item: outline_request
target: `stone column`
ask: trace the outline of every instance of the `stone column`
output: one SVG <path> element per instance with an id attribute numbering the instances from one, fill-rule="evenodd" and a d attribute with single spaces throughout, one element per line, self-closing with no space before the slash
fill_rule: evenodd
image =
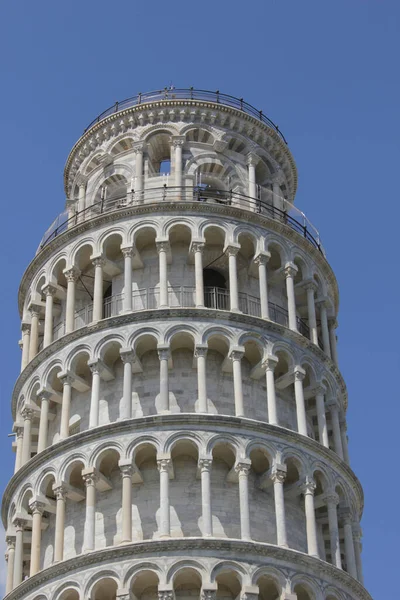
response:
<path id="1" fill-rule="evenodd" d="M 15 427 L 16 439 L 16 450 L 15 469 L 15 473 L 21 468 L 22 464 L 23 439 L 23 427 L 17 426 Z"/>
<path id="2" fill-rule="evenodd" d="M 237 274 L 237 262 L 236 257 L 241 247 L 237 244 L 230 244 L 226 250 L 228 254 L 229 266 L 229 277 L 230 307 L 230 311 L 235 312 L 240 312 L 239 307 L 238 285 Z"/>
<path id="3" fill-rule="evenodd" d="M 250 529 L 250 513 L 249 509 L 248 486 L 248 475 L 252 463 L 243 461 L 237 463 L 235 466 L 235 470 L 238 475 L 239 485 L 240 516 L 241 532 L 241 540 L 251 540 Z"/>
<path id="4" fill-rule="evenodd" d="M 362 533 L 360 525 L 358 523 L 354 522 L 352 527 L 353 533 L 354 546 L 356 566 L 357 568 L 358 580 L 362 585 L 364 584 L 362 564 L 361 556 L 362 550 L 362 542 L 361 544 Z"/>
<path id="5" fill-rule="evenodd" d="M 343 415 L 341 419 L 339 416 L 339 423 L 341 434 L 341 438 L 343 454 L 344 461 L 349 465 L 350 463 L 348 447 L 347 430 L 347 424 L 344 416 Z"/>
<path id="6" fill-rule="evenodd" d="M 273 182 L 273 206 L 278 209 L 282 210 L 282 195 L 279 181 L 280 180 L 276 179 Z"/>
<path id="7" fill-rule="evenodd" d="M 53 489 L 56 499 L 56 508 L 55 531 L 54 554 L 54 562 L 58 562 L 63 560 L 64 550 L 65 513 L 66 509 L 67 490 L 63 484 L 54 484 Z"/>
<path id="8" fill-rule="evenodd" d="M 122 420 L 130 419 L 132 416 L 132 365 L 135 360 L 136 355 L 134 351 L 129 349 L 121 349 L 120 352 L 121 359 L 124 365 L 123 370 L 123 396 L 121 405 L 120 418 Z"/>
<path id="9" fill-rule="evenodd" d="M 41 534 L 42 516 L 45 508 L 45 504 L 34 499 L 34 501 L 29 504 L 32 510 L 32 533 L 31 546 L 30 569 L 30 576 L 35 575 L 40 569 Z"/>
<path id="10" fill-rule="evenodd" d="M 119 460 L 119 465 L 122 478 L 122 530 L 121 543 L 128 543 L 132 541 L 132 478 L 133 468 L 131 463 Z"/>
<path id="11" fill-rule="evenodd" d="M 320 314 L 321 328 L 322 336 L 323 350 L 327 356 L 331 357 L 330 342 L 330 338 L 328 326 L 327 310 L 326 306 L 326 302 L 324 299 L 319 301 L 320 309 Z"/>
<path id="12" fill-rule="evenodd" d="M 159 308 L 168 308 L 169 304 L 168 291 L 168 285 L 167 262 L 167 253 L 169 245 L 168 241 L 156 241 L 156 245 L 159 256 Z"/>
<path id="13" fill-rule="evenodd" d="M 271 477 L 274 487 L 274 495 L 275 513 L 277 537 L 277 546 L 288 547 L 286 525 L 286 519 L 284 499 L 284 491 L 283 487 L 286 476 L 286 465 L 277 465 L 272 470 Z"/>
<path id="14" fill-rule="evenodd" d="M 32 408 L 26 407 L 22 410 L 21 414 L 24 420 L 23 435 L 22 458 L 22 466 L 26 464 L 30 460 L 31 456 L 31 429 L 33 416 L 34 412 Z"/>
<path id="15" fill-rule="evenodd" d="M 318 428 L 319 436 L 319 442 L 327 448 L 329 448 L 329 444 L 327 426 L 325 408 L 325 403 L 324 396 L 326 392 L 325 387 L 320 385 L 316 388 L 315 393 L 317 413 Z"/>
<path id="16" fill-rule="evenodd" d="M 136 180 L 135 187 L 136 185 L 136 190 L 141 198 L 143 190 L 143 156 L 145 145 L 143 142 L 137 142 L 133 144 L 133 148 L 135 155 L 135 172 Z"/>
<path id="17" fill-rule="evenodd" d="M 329 335 L 330 341 L 331 357 L 334 363 L 338 366 L 337 342 L 336 335 L 336 329 L 338 325 L 336 319 L 333 319 L 329 320 Z"/>
<path id="18" fill-rule="evenodd" d="M 177 198 L 180 199 L 182 195 L 182 159 L 182 151 L 185 140 L 185 136 L 172 136 L 172 147 L 174 148 L 175 156 L 174 164 L 175 170 L 175 187 L 178 188 L 176 191 Z"/>
<path id="19" fill-rule="evenodd" d="M 63 372 L 65 373 L 59 373 L 58 376 L 63 385 L 63 391 L 61 411 L 60 428 L 60 439 L 66 439 L 69 435 L 70 408 L 72 391 L 72 387 L 73 377 L 69 373 Z"/>
<path id="20" fill-rule="evenodd" d="M 195 348 L 195 357 L 197 360 L 197 367 L 198 389 L 198 412 L 203 413 L 207 413 L 208 411 L 207 390 L 206 369 L 206 358 L 208 349 L 208 345 L 197 345 Z"/>
<path id="21" fill-rule="evenodd" d="M 241 360 L 244 355 L 244 350 L 238 347 L 232 349 L 229 356 L 232 362 L 233 368 L 233 381 L 234 389 L 235 411 L 235 416 L 239 417 L 244 415 L 243 391 L 242 384 Z"/>
<path id="22" fill-rule="evenodd" d="M 123 313 L 132 313 L 132 261 L 134 254 L 134 247 L 121 247 L 121 251 L 124 257 L 124 285 L 123 308 Z"/>
<path id="23" fill-rule="evenodd" d="M 341 433 L 339 419 L 339 409 L 337 404 L 333 399 L 328 405 L 330 409 L 333 436 L 334 450 L 342 460 L 344 458 L 342 444 Z"/>
<path id="24" fill-rule="evenodd" d="M 269 319 L 268 287 L 267 267 L 267 263 L 270 257 L 270 253 L 259 253 L 254 259 L 254 263 L 258 266 L 259 282 L 260 297 L 260 301 L 261 317 L 265 319 Z"/>
<path id="25" fill-rule="evenodd" d="M 63 271 L 64 274 L 67 280 L 67 289 L 66 306 L 65 329 L 66 334 L 73 332 L 75 328 L 75 305 L 76 287 L 76 283 L 80 275 L 80 271 L 75 267 L 72 267 Z"/>
<path id="26" fill-rule="evenodd" d="M 23 536 L 24 530 L 26 523 L 25 519 L 21 518 L 14 519 L 14 524 L 16 533 L 15 552 L 14 570 L 13 579 L 13 589 L 21 583 L 23 578 Z"/>
<path id="27" fill-rule="evenodd" d="M 275 386 L 274 371 L 278 362 L 278 358 L 272 355 L 270 355 L 264 360 L 262 364 L 265 369 L 266 373 L 267 403 L 268 409 L 268 423 L 274 425 L 278 425 L 277 407 L 276 398 L 276 391 Z"/>
<path id="28" fill-rule="evenodd" d="M 158 347 L 158 354 L 160 362 L 160 412 L 165 413 L 169 412 L 169 394 L 168 371 L 168 363 L 170 356 L 170 350 L 169 345 L 160 345 L 159 343 Z"/>
<path id="29" fill-rule="evenodd" d="M 38 442 L 37 453 L 41 452 L 47 448 L 48 440 L 48 431 L 49 411 L 49 407 L 51 394 L 45 390 L 39 390 L 38 396 L 41 401 L 39 428 Z"/>
<path id="30" fill-rule="evenodd" d="M 7 549 L 6 557 L 7 563 L 7 567 L 6 590 L 6 594 L 10 593 L 13 588 L 14 569 L 15 559 L 15 540 L 10 537 L 6 537 Z"/>
<path id="31" fill-rule="evenodd" d="M 300 366 L 296 366 L 294 370 L 294 386 L 296 406 L 298 432 L 303 435 L 307 436 L 307 427 L 305 406 L 303 386 L 303 381 L 305 376 L 305 372 Z"/>
<path id="32" fill-rule="evenodd" d="M 355 554 L 354 543 L 350 510 L 346 509 L 346 510 L 341 511 L 341 516 L 343 521 L 344 535 L 345 552 L 347 571 L 353 578 L 357 579 L 358 575 Z"/>
<path id="33" fill-rule="evenodd" d="M 193 241 L 191 246 L 191 250 L 194 254 L 195 268 L 195 302 L 196 308 L 204 308 L 204 287 L 203 274 L 202 255 L 205 243 L 201 242 Z"/>
<path id="34" fill-rule="evenodd" d="M 247 154 L 248 178 L 248 194 L 251 199 L 251 208 L 254 210 L 256 206 L 257 197 L 256 182 L 256 171 L 255 173 L 256 166 L 259 161 L 259 157 L 253 153 Z"/>
<path id="35" fill-rule="evenodd" d="M 103 256 L 97 256 L 92 258 L 92 263 L 95 269 L 94 283 L 93 302 L 93 316 L 92 318 L 93 322 L 97 322 L 103 318 L 103 267 L 105 262 Z"/>
<path id="36" fill-rule="evenodd" d="M 86 488 L 86 510 L 84 532 L 84 542 L 83 547 L 85 552 L 91 551 L 95 549 L 95 523 L 96 501 L 96 490 L 97 472 L 92 468 L 82 470 L 82 475 Z"/>
<path id="37" fill-rule="evenodd" d="M 92 361 L 88 361 L 88 365 L 91 371 L 92 375 L 92 381 L 91 398 L 90 407 L 89 424 L 89 428 L 98 427 L 99 415 L 100 389 L 100 366 L 101 368 L 100 360 L 94 360 Z"/>
<path id="38" fill-rule="evenodd" d="M 31 325 L 28 323 L 22 323 L 21 327 L 22 333 L 22 348 L 21 369 L 21 373 L 25 368 L 29 361 L 29 357 L 30 335 Z"/>
<path id="39" fill-rule="evenodd" d="M 44 326 L 44 332 L 43 347 L 45 348 L 52 343 L 53 339 L 53 309 L 54 297 L 57 291 L 56 287 L 48 283 L 43 289 L 46 297 L 45 315 Z"/>
<path id="40" fill-rule="evenodd" d="M 315 303 L 315 291 L 317 290 L 317 286 L 315 282 L 308 282 L 305 288 L 307 295 L 308 316 L 308 320 L 309 332 L 310 339 L 314 344 L 318 346 L 318 333 L 316 316 Z"/>
<path id="41" fill-rule="evenodd" d="M 31 361 L 36 355 L 38 351 L 39 333 L 39 308 L 32 307 L 30 308 L 31 318 L 31 329 L 29 349 L 29 361 Z"/>
<path id="42" fill-rule="evenodd" d="M 316 487 L 316 485 L 313 479 L 307 477 L 305 482 L 302 487 L 302 491 L 304 496 L 306 521 L 307 541 L 308 554 L 319 558 L 317 535 L 317 531 L 314 501 L 314 494 Z"/>
<path id="43" fill-rule="evenodd" d="M 212 458 L 199 458 L 199 467 L 201 475 L 201 484 L 202 506 L 203 537 L 210 537 L 213 535 L 212 522 L 211 493 L 211 478 Z"/>
<path id="44" fill-rule="evenodd" d="M 169 471 L 171 464 L 171 459 L 167 458 L 157 459 L 157 463 L 160 476 L 160 515 L 159 538 L 170 538 L 170 517 L 169 494 Z"/>
<path id="45" fill-rule="evenodd" d="M 289 328 L 294 331 L 297 331 L 296 304 L 294 286 L 294 277 L 298 270 L 295 264 L 290 262 L 286 263 L 284 271 L 285 272 L 286 282 L 287 301 L 288 307 L 288 314 Z"/>
<path id="46" fill-rule="evenodd" d="M 85 217 L 84 213 L 81 212 L 85 210 L 86 183 L 86 178 L 81 177 L 80 175 L 79 184 L 78 182 L 79 187 L 78 204 L 78 213 L 83 213 L 79 215 L 79 222 L 85 221 Z"/>
<path id="47" fill-rule="evenodd" d="M 332 562 L 335 566 L 341 569 L 342 568 L 340 548 L 339 532 L 337 512 L 337 504 L 339 503 L 339 499 L 336 493 L 330 493 L 325 496 L 324 499 L 326 503 L 328 512 L 329 531 L 330 539 L 330 546 L 331 550 Z"/>

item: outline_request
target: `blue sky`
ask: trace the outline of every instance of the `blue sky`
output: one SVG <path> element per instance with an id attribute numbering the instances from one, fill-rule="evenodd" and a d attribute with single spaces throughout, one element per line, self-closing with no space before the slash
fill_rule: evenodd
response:
<path id="1" fill-rule="evenodd" d="M 376 600 L 394 597 L 396 585 L 393 575 L 397 566 L 399 519 L 396 509 L 399 489 L 395 472 L 399 415 L 398 189 L 400 122 L 399 44 L 400 4 L 392 0 L 256 0 L 245 2 L 221 0 L 154 2 L 73 0 L 67 2 L 15 0 L 0 5 L 0 109 L 0 146 L 2 221 L 1 236 L 3 258 L 0 431 L 0 451 L 3 461 L 0 477 L 1 492 L 12 471 L 10 397 L 20 364 L 17 294 L 19 279 L 35 251 L 46 228 L 64 206 L 63 167 L 69 151 L 89 121 L 116 100 L 169 85 L 217 90 L 241 97 L 261 109 L 280 126 L 295 157 L 299 172 L 299 187 L 296 203 L 318 227 L 340 287 L 339 342 L 340 364 L 349 389 L 348 425 L 352 466 L 364 486 L 365 498 L 363 559 L 366 585 Z"/>

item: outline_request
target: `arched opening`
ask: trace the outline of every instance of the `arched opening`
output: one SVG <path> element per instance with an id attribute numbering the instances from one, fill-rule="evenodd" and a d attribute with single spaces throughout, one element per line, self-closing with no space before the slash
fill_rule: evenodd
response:
<path id="1" fill-rule="evenodd" d="M 80 600 L 79 594 L 78 590 L 74 589 L 70 589 L 64 590 L 58 598 L 57 600 Z"/>
<path id="2" fill-rule="evenodd" d="M 145 162 L 145 173 L 149 178 L 159 175 L 169 175 L 171 171 L 171 134 L 164 132 L 157 132 L 147 139 L 147 156 Z"/>
<path id="3" fill-rule="evenodd" d="M 94 202 L 97 206 L 99 212 L 106 210 L 110 210 L 114 207 L 116 208 L 126 203 L 128 184 L 126 177 L 124 175 L 115 173 L 105 179 L 97 191 Z"/>
<path id="4" fill-rule="evenodd" d="M 174 593 L 176 600 L 191 600 L 200 598 L 200 593 L 202 585 L 202 581 L 198 572 L 192 568 L 185 568 L 180 570 L 176 573 L 173 581 Z"/>
<path id="5" fill-rule="evenodd" d="M 132 407 L 132 417 L 148 416 L 153 414 L 157 414 L 159 405 L 159 397 L 160 363 L 157 348 L 157 341 L 155 337 L 149 334 L 141 336 L 135 344 L 135 352 L 141 367 L 141 372 L 136 372 L 133 382 Z"/>
<path id="6" fill-rule="evenodd" d="M 116 600 L 117 583 L 114 579 L 108 578 L 104 578 L 95 584 L 93 588 L 90 596 L 91 600 Z"/>
<path id="7" fill-rule="evenodd" d="M 137 232 L 134 239 L 134 244 L 139 256 L 139 263 L 133 272 L 133 280 L 132 284 L 133 290 L 132 305 L 133 311 L 147 309 L 155 309 L 159 304 L 159 259 L 155 241 L 156 237 L 156 231 L 151 227 L 144 227 Z"/>
<path id="8" fill-rule="evenodd" d="M 302 467 L 299 461 L 296 457 L 291 456 L 285 460 L 286 470 L 286 475 L 284 487 L 287 538 L 289 547 L 303 552 L 307 552 L 306 526 L 304 512 L 304 503 L 301 491 Z"/>
<path id="9" fill-rule="evenodd" d="M 178 440 L 173 446 L 171 453 L 173 464 L 174 474 L 174 478 L 170 485 L 170 504 L 171 526 L 171 534 L 174 538 L 175 536 L 202 537 L 202 532 L 199 525 L 202 512 L 201 503 L 201 489 L 200 480 L 197 476 L 198 453 L 198 449 L 195 443 L 190 440 L 186 439 L 184 440 Z"/>
<path id="10" fill-rule="evenodd" d="M 234 470 L 234 466 L 236 461 L 236 454 L 234 448 L 227 442 L 221 441 L 214 446 L 212 453 L 213 458 L 211 476 L 211 504 L 212 510 L 213 532 L 214 537 L 240 538 L 240 518 L 239 497 L 237 476 Z M 229 512 L 225 509 L 229 505 Z"/>
<path id="11" fill-rule="evenodd" d="M 101 352 L 101 359 L 104 366 L 103 375 L 100 387 L 99 412 L 99 425 L 117 421 L 123 413 L 123 405 L 124 401 L 123 394 L 123 387 L 124 369 L 120 354 L 121 344 L 119 340 L 114 340 L 107 343 L 103 348 Z"/>
<path id="12" fill-rule="evenodd" d="M 249 457 L 251 461 L 251 469 L 248 476 L 249 494 L 252 505 L 258 509 L 250 511 L 250 527 L 252 539 L 259 542 L 276 544 L 276 524 L 273 493 L 271 493 L 269 474 L 272 464 L 271 458 L 267 453 L 265 449 L 261 447 L 256 447 L 251 450 Z"/>
<path id="13" fill-rule="evenodd" d="M 157 457 L 156 448 L 151 444 L 147 443 L 143 443 L 136 448 L 134 454 L 134 462 L 136 466 L 140 471 L 142 483 L 133 483 L 132 495 L 133 499 L 132 523 L 133 529 L 133 539 L 142 540 L 147 540 L 157 536 L 159 529 L 159 474 L 157 466 Z"/>
<path id="14" fill-rule="evenodd" d="M 64 538 L 64 559 L 71 558 L 82 553 L 85 522 L 85 506 L 86 490 L 84 481 L 82 476 L 82 472 L 84 465 L 79 459 L 71 463 L 68 467 L 63 478 L 71 486 L 67 497 L 66 508 Z"/>
<path id="15" fill-rule="evenodd" d="M 270 576 L 266 575 L 262 575 L 257 581 L 257 584 L 259 588 L 259 596 L 260 600 L 278 600 L 280 597 L 280 587 L 276 581 Z"/>
<path id="16" fill-rule="evenodd" d="M 194 355 L 194 340 L 191 334 L 184 332 L 180 332 L 173 335 L 170 343 L 171 357 L 173 367 L 170 372 L 169 383 L 169 408 L 171 412 L 195 412 L 197 396 L 197 373 L 195 368 Z"/>
<path id="17" fill-rule="evenodd" d="M 314 600 L 313 594 L 311 594 L 307 587 L 303 584 L 297 584 L 294 589 L 294 591 L 297 595 L 297 600 Z"/>
<path id="18" fill-rule="evenodd" d="M 158 591 L 159 579 L 157 575 L 154 571 L 147 570 L 143 570 L 138 573 L 133 579 L 131 588 L 132 590 L 132 596 L 137 600 L 158 600 Z"/>
<path id="19" fill-rule="evenodd" d="M 239 595 L 241 591 L 241 582 L 236 572 L 232 570 L 228 570 L 222 572 L 218 574 L 216 578 L 217 587 L 217 600 L 235 600 Z"/>
<path id="20" fill-rule="evenodd" d="M 213 226 L 209 226 L 204 233 L 205 241 L 203 264 L 204 298 L 206 307 L 224 310 L 229 310 L 230 306 L 229 297 L 229 282 L 228 259 L 224 251 L 225 239 L 225 235 L 222 230 Z"/>
<path id="21" fill-rule="evenodd" d="M 118 463 L 120 459 L 120 453 L 115 449 L 106 449 L 99 457 L 97 461 L 97 468 L 101 478 L 96 501 L 96 548 L 115 546 L 120 540 L 119 535 L 122 525 L 121 509 L 113 510 L 114 504 L 116 499 L 121 497 L 122 492 L 121 475 Z"/>
<path id="22" fill-rule="evenodd" d="M 124 259 L 121 251 L 122 239 L 120 234 L 116 233 L 109 236 L 104 242 L 102 252 L 106 260 L 103 270 L 103 319 L 120 314 L 123 307 L 123 295 L 124 277 L 123 273 L 124 267 Z"/>
<path id="23" fill-rule="evenodd" d="M 228 339 L 219 333 L 211 334 L 207 340 L 208 348 L 206 359 L 207 389 L 208 403 L 208 412 L 215 414 L 235 415 L 234 393 L 232 369 L 232 363 L 228 357 L 230 345 Z"/>

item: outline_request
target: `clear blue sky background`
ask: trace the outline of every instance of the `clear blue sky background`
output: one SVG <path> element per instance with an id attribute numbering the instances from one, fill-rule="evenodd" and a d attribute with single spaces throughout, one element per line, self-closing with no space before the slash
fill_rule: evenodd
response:
<path id="1" fill-rule="evenodd" d="M 86 0 L 38 0 L 0 2 L 1 111 L 0 135 L 2 279 L 1 368 L 0 492 L 11 475 L 14 460 L 7 435 L 12 429 L 9 401 L 20 363 L 17 293 L 20 277 L 34 254 L 45 228 L 64 207 L 63 169 L 68 153 L 88 122 L 116 100 L 168 85 L 218 90 L 247 99 L 277 122 L 287 138 L 299 168 L 299 189 L 296 202 L 319 228 L 331 264 L 336 273 L 341 291 L 339 340 L 340 362 L 349 390 L 348 424 L 352 465 L 365 489 L 364 538 L 363 557 L 366 585 L 376 600 L 400 596 L 396 580 L 399 530 L 398 504 L 399 351 L 399 251 L 399 193 L 398 189 L 400 124 L 399 43 L 400 4 L 394 0 L 259 0 L 243 2 L 220 0 L 153 2 Z"/>

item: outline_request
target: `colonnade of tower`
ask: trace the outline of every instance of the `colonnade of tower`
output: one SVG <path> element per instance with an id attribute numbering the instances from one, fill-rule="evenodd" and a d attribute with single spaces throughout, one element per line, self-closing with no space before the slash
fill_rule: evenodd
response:
<path id="1" fill-rule="evenodd" d="M 315 228 L 293 203 L 297 184 L 297 170 L 283 135 L 266 117 L 239 99 L 193 90 L 171 90 L 135 97 L 107 111 L 91 124 L 72 150 L 65 168 L 66 211 L 49 228 L 22 279 L 19 296 L 22 336 L 21 372 L 13 392 L 15 471 L 3 496 L 2 515 L 7 541 L 7 598 L 59 600 L 169 599 L 259 597 L 263 600 L 334 600 L 370 598 L 362 585 L 361 539 L 362 489 L 350 467 L 346 429 L 347 391 L 338 367 L 336 330 L 339 291 Z"/>

